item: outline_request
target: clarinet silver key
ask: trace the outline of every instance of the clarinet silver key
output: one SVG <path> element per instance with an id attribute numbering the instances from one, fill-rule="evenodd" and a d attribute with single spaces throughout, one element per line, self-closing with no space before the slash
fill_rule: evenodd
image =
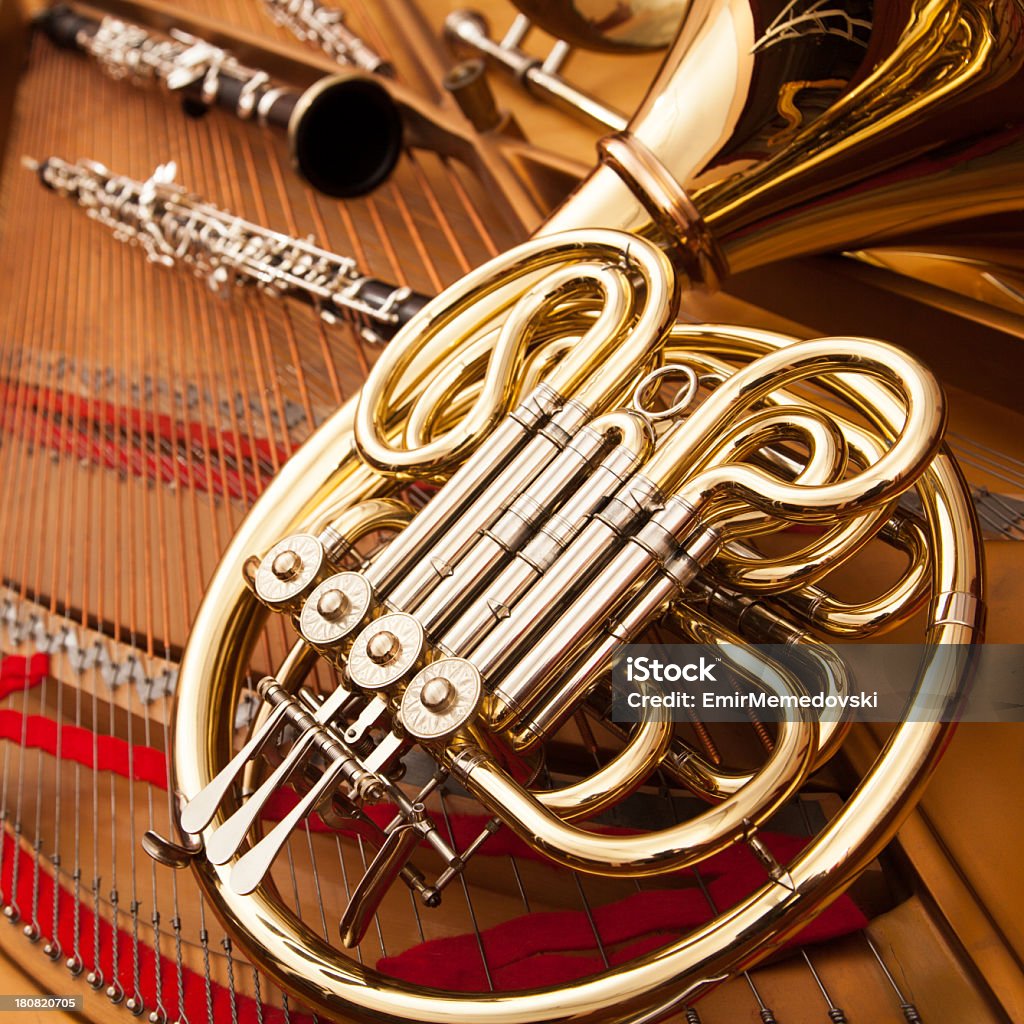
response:
<path id="1" fill-rule="evenodd" d="M 91 56 L 110 77 L 140 85 L 156 83 L 181 99 L 186 113 L 198 116 L 215 107 L 226 109 L 239 118 L 285 132 L 294 168 L 315 189 L 337 198 L 367 194 L 389 176 L 402 152 L 404 128 L 400 112 L 388 89 L 378 80 L 354 70 L 324 77 L 302 92 L 272 80 L 266 71 L 244 65 L 231 53 L 206 40 L 172 28 L 167 36 L 108 15 L 98 20 L 62 3 L 41 14 L 36 22 L 55 44 Z M 364 69 L 368 55 L 355 60 L 352 48 L 353 63 Z M 356 125 L 359 145 L 350 143 Z"/>
<path id="2" fill-rule="evenodd" d="M 388 341 L 426 302 L 428 297 L 362 274 L 353 258 L 321 249 L 311 241 L 295 238 L 252 223 L 202 200 L 175 183 L 176 167 L 173 162 L 161 165 L 146 182 L 115 174 L 96 162 L 83 160 L 72 164 L 52 156 L 41 162 L 25 158 L 25 165 L 36 171 L 42 184 L 58 194 L 76 201 L 92 218 L 112 230 L 118 239 L 139 246 L 150 260 L 166 266 L 185 264 L 220 293 L 232 286 L 256 286 L 276 296 L 296 298 L 310 304 L 328 322 L 343 320 L 356 324 L 368 342 Z"/>

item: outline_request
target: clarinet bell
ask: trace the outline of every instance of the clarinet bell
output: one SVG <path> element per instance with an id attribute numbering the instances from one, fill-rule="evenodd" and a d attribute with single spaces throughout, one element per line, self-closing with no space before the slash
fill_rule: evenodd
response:
<path id="1" fill-rule="evenodd" d="M 397 163 L 403 145 L 403 121 L 395 101 L 381 83 L 360 73 L 344 73 L 321 79 L 299 96 L 288 116 L 287 129 L 291 159 L 298 173 L 316 189 L 332 197 L 347 198 L 369 193 L 387 178 Z"/>

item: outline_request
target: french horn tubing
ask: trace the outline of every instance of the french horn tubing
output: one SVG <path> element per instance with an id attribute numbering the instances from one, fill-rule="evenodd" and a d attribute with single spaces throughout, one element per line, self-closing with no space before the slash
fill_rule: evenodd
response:
<path id="1" fill-rule="evenodd" d="M 955 708 L 984 624 L 981 546 L 967 489 L 942 439 L 945 414 L 941 389 L 920 362 L 889 344 L 857 338 L 799 340 L 752 328 L 677 323 L 690 291 L 774 259 L 897 237 L 1020 204 L 1022 9 L 1016 0 L 915 0 L 876 4 L 870 38 L 779 31 L 781 12 L 718 0 L 691 5 L 674 48 L 628 130 L 601 143 L 601 164 L 533 238 L 468 274 L 418 312 L 383 352 L 359 395 L 340 408 L 283 467 L 233 539 L 205 594 L 180 669 L 172 754 L 182 842 L 147 838 L 151 851 L 169 863 L 189 863 L 223 924 L 276 981 L 320 1012 L 342 1020 L 507 1023 L 653 1021 L 775 950 L 841 893 L 889 841 L 926 783 L 952 726 L 915 713 L 917 704 Z M 748 898 L 651 954 L 564 987 L 477 994 L 416 987 L 387 977 L 350 956 L 386 887 L 401 878 L 429 906 L 458 868 L 424 808 L 397 784 L 400 761 L 415 745 L 498 820 L 551 862 L 594 875 L 636 877 L 678 870 L 734 843 L 747 843 L 766 867 L 765 883 Z M 764 686 L 783 694 L 801 686 L 783 666 L 758 662 L 757 642 L 804 642 L 828 690 L 847 685 L 827 643 L 833 638 L 874 636 L 924 610 L 927 650 L 907 712 L 843 807 L 791 863 L 776 863 L 757 830 L 843 742 L 845 722 L 810 714 L 779 725 L 774 748 L 757 771 L 741 773 L 705 761 L 652 712 L 595 774 L 559 791 L 530 782 L 530 760 L 564 720 L 600 693 L 613 652 L 665 616 L 684 637 L 730 647 L 738 672 L 758 668 Z M 340 946 L 305 926 L 279 896 L 267 874 L 291 827 L 331 799 L 352 814 L 381 799 L 396 805 L 396 819 L 340 922 Z M 660 771 L 707 800 L 707 810 L 670 827 L 628 836 L 596 832 L 585 822 Z M 232 714 L 255 643 L 272 611 L 290 617 L 298 637 L 284 662 L 258 685 L 264 707 L 243 749 L 232 752 Z M 852 603 L 830 591 L 828 575 L 876 538 L 905 553 L 907 569 L 884 593 Z M 833 43 L 847 79 L 818 92 L 793 126 L 785 73 L 802 77 Z M 264 801 L 298 771 L 307 771 L 297 807 L 263 834 L 257 824 Z M 814 525 L 797 550 L 768 556 L 757 539 L 794 523 Z M 410 871 L 409 854 L 424 840 L 448 864 L 437 885 Z M 318 658 L 340 669 L 338 687 L 319 703 L 302 684 Z M 385 527 L 395 538 L 353 569 L 341 555 Z M 256 767 L 288 725 L 295 740 L 274 768 Z M 409 484 L 439 487 L 418 513 L 404 500 Z M 651 395 L 674 380 L 679 390 L 664 408 Z M 920 514 L 898 503 L 913 490 Z"/>

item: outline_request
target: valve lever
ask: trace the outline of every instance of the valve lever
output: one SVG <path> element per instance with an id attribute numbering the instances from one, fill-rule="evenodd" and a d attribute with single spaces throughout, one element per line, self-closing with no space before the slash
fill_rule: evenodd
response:
<path id="1" fill-rule="evenodd" d="M 339 759 L 328 768 L 317 782 L 280 822 L 262 839 L 242 856 L 232 869 L 230 880 L 232 889 L 240 895 L 248 895 L 259 885 L 293 830 L 319 802 L 337 783 L 350 763 L 347 759 Z"/>
<path id="2" fill-rule="evenodd" d="M 388 710 L 387 702 L 381 696 L 375 696 L 367 705 L 352 724 L 345 730 L 344 739 L 350 745 L 358 743 L 366 734 L 369 729 L 378 723 Z"/>
<path id="3" fill-rule="evenodd" d="M 217 776 L 183 807 L 180 819 L 182 830 L 191 835 L 197 835 L 209 824 L 229 789 L 249 761 L 258 755 L 285 719 L 288 708 L 287 703 L 282 703 L 273 711 L 263 724 Z"/>
<path id="4" fill-rule="evenodd" d="M 252 796 L 214 832 L 207 844 L 207 853 L 212 864 L 224 864 L 238 849 L 266 803 L 277 789 L 282 786 L 316 741 L 320 733 L 320 728 L 330 722 L 352 696 L 349 690 L 338 686 L 311 717 L 305 712 L 300 712 L 311 724 L 296 741 L 288 755 Z M 295 701 L 289 697 L 280 706 L 294 709 Z M 267 696 L 274 696 L 269 690 Z"/>
<path id="5" fill-rule="evenodd" d="M 400 752 L 405 742 L 404 738 L 397 733 L 391 732 L 377 744 L 372 752 L 362 760 L 363 768 L 369 773 L 374 774 L 382 770 L 395 754 Z"/>
<path id="6" fill-rule="evenodd" d="M 299 738 L 288 755 L 251 797 L 214 832 L 207 843 L 207 855 L 210 862 L 217 865 L 225 863 L 235 854 L 266 804 L 273 795 L 284 783 L 313 746 L 317 736 L 315 730 L 310 730 Z"/>

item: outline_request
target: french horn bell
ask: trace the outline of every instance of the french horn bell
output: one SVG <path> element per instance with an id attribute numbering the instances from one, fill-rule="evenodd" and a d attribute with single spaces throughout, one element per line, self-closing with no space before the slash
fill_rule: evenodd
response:
<path id="1" fill-rule="evenodd" d="M 757 892 L 652 954 L 562 988 L 483 994 L 420 988 L 395 981 L 350 957 L 384 884 L 397 878 L 427 826 L 392 769 L 416 745 L 499 821 L 553 863 L 600 876 L 645 876 L 678 869 L 738 841 L 759 849 L 757 830 L 843 742 L 845 724 L 808 717 L 780 726 L 774 751 L 755 773 L 731 773 L 704 762 L 655 714 L 623 738 L 622 748 L 592 776 L 560 791 L 530 782 L 530 762 L 558 726 L 602 686 L 614 651 L 666 615 L 684 636 L 752 652 L 750 642 L 874 635 L 924 610 L 924 641 L 948 652 L 923 663 L 914 692 L 951 708 L 959 701 L 984 620 L 980 542 L 966 485 L 942 440 L 945 415 L 941 389 L 917 360 L 884 343 L 846 337 L 801 341 L 750 328 L 677 323 L 690 291 L 775 259 L 898 238 L 1020 204 L 1023 9 L 1016 0 L 918 0 L 851 7 L 845 20 L 810 31 L 793 4 L 774 11 L 735 0 L 699 0 L 688 8 L 677 42 L 627 131 L 601 142 L 599 166 L 530 240 L 471 272 L 421 310 L 381 355 L 364 387 L 285 464 L 233 539 L 205 595 L 180 669 L 172 761 L 191 866 L 224 925 L 281 986 L 338 1020 L 513 1023 L 655 1020 L 776 949 L 838 896 L 887 844 L 926 783 L 951 726 L 906 714 L 840 811 L 790 864 L 778 864 L 761 848 L 767 876 Z M 292 825 L 334 795 L 354 812 L 380 799 L 409 804 L 359 887 L 334 944 L 298 920 L 266 874 Z M 706 799 L 708 810 L 669 828 L 625 837 L 592 831 L 584 822 L 634 790 L 657 770 Z M 232 753 L 232 714 L 257 640 L 272 610 L 289 616 L 299 636 L 286 660 L 258 685 L 265 707 L 244 749 Z M 901 579 L 873 599 L 851 604 L 828 592 L 827 575 L 876 537 L 905 551 L 909 564 Z M 295 811 L 260 837 L 252 834 L 263 801 L 295 771 L 318 765 Z M 798 552 L 766 556 L 756 539 L 795 522 L 817 526 Z M 320 658 L 339 669 L 339 686 L 320 704 L 307 696 L 302 680 Z M 283 761 L 261 775 L 254 762 L 289 722 L 295 737 Z M 395 539 L 348 569 L 342 556 L 384 529 Z M 404 500 L 410 483 L 440 487 L 418 513 Z M 682 383 L 666 410 L 649 399 L 670 378 Z M 921 500 L 919 517 L 897 506 L 910 489 Z M 770 685 L 786 690 L 794 681 L 769 665 Z M 827 406 L 807 400 L 807 380 L 828 394 Z M 370 746 L 365 741 L 367 716 L 382 727 Z M 256 791 L 240 801 L 242 775 Z"/>

